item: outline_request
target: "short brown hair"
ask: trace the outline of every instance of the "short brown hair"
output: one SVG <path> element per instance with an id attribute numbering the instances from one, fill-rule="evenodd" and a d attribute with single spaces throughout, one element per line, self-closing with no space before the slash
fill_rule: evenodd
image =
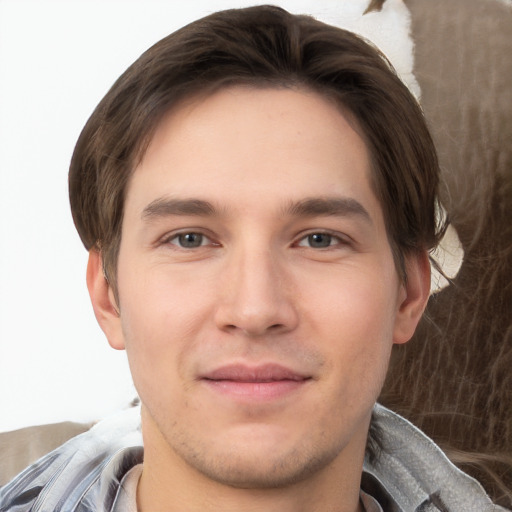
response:
<path id="1" fill-rule="evenodd" d="M 116 265 L 120 242 L 125 192 L 131 173 L 142 158 L 152 135 L 163 115 L 184 98 L 194 94 L 212 92 L 222 87 L 240 84 L 258 87 L 302 87 L 331 98 L 353 117 L 367 144 L 372 161 L 373 187 L 382 207 L 389 239 L 399 274 L 405 280 L 404 255 L 412 251 L 427 250 L 436 245 L 441 232 L 435 218 L 439 170 L 436 152 L 420 108 L 415 99 L 397 76 L 389 62 L 376 48 L 350 32 L 322 23 L 309 16 L 293 15 L 278 7 L 259 6 L 218 12 L 194 22 L 163 39 L 148 50 L 119 78 L 94 111 L 80 135 L 72 158 L 69 175 L 70 201 L 75 224 L 86 249 L 96 248 L 102 252 L 105 273 L 116 291 Z"/>

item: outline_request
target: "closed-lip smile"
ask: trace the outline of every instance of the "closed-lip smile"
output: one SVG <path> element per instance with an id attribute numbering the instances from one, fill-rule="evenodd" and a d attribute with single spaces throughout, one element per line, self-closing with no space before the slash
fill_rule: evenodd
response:
<path id="1" fill-rule="evenodd" d="M 242 364 L 229 364 L 207 372 L 200 379 L 213 390 L 222 394 L 231 396 L 235 399 L 265 401 L 281 398 L 299 389 L 311 379 L 311 377 L 281 365 L 272 363 L 255 366 Z"/>

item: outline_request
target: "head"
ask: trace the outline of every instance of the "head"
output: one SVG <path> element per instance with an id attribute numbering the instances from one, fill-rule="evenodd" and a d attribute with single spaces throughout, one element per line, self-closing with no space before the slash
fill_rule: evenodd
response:
<path id="1" fill-rule="evenodd" d="M 360 466 L 372 408 L 382 386 L 392 344 L 405 342 L 412 334 L 428 297 L 428 249 L 435 245 L 438 234 L 435 217 L 438 170 L 434 148 L 418 105 L 381 54 L 358 37 L 303 16 L 293 16 L 274 6 L 219 12 L 187 26 L 156 44 L 123 74 L 96 109 L 80 136 L 71 164 L 70 191 L 74 220 L 90 256 L 88 280 L 96 315 L 112 346 L 127 349 L 133 377 L 142 401 L 146 462 L 164 456 L 182 480 L 192 467 L 213 480 L 237 487 L 276 487 L 292 485 L 328 467 Z"/>
<path id="2" fill-rule="evenodd" d="M 372 184 L 383 209 L 390 242 L 399 274 L 405 280 L 404 254 L 432 249 L 437 243 L 441 230 L 436 223 L 438 168 L 436 153 L 419 105 L 395 73 L 386 58 L 375 48 L 352 33 L 322 23 L 310 17 L 293 15 L 277 7 L 255 7 L 247 9 L 223 11 L 197 21 L 166 37 L 143 54 L 117 81 L 97 107 L 84 128 L 77 143 L 71 164 L 69 177 L 71 206 L 76 227 L 87 250 L 95 247 L 101 251 L 105 273 L 117 295 L 116 267 L 121 235 L 126 186 L 135 168 L 142 159 L 154 131 L 165 114 L 188 97 L 199 94 L 208 95 L 219 89 L 237 84 L 257 88 L 301 88 L 313 91 L 327 98 L 350 117 L 367 144 L 372 162 Z"/>

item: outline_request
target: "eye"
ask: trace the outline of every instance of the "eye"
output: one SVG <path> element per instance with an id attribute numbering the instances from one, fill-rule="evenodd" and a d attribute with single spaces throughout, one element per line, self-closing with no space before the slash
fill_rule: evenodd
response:
<path id="1" fill-rule="evenodd" d="M 304 237 L 296 244 L 300 247 L 308 247 L 312 248 L 321 249 L 328 248 L 337 245 L 343 244 L 343 240 L 339 237 L 328 233 L 322 232 L 315 233 L 311 233 Z"/>
<path id="2" fill-rule="evenodd" d="M 187 249 L 196 248 L 213 243 L 204 235 L 200 233 L 194 232 L 187 232 L 178 234 L 167 240 L 167 244 L 168 243 Z"/>

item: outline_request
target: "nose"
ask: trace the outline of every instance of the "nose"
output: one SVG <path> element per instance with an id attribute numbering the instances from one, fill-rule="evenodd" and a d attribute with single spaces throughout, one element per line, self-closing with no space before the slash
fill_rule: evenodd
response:
<path id="1" fill-rule="evenodd" d="M 299 317 L 293 301 L 294 296 L 291 281 L 287 274 L 284 262 L 280 262 L 270 251 L 248 251 L 240 251 L 226 262 L 215 315 L 215 321 L 218 328 L 224 331 L 237 332 L 250 337 L 258 337 L 292 331 L 297 326 Z"/>

